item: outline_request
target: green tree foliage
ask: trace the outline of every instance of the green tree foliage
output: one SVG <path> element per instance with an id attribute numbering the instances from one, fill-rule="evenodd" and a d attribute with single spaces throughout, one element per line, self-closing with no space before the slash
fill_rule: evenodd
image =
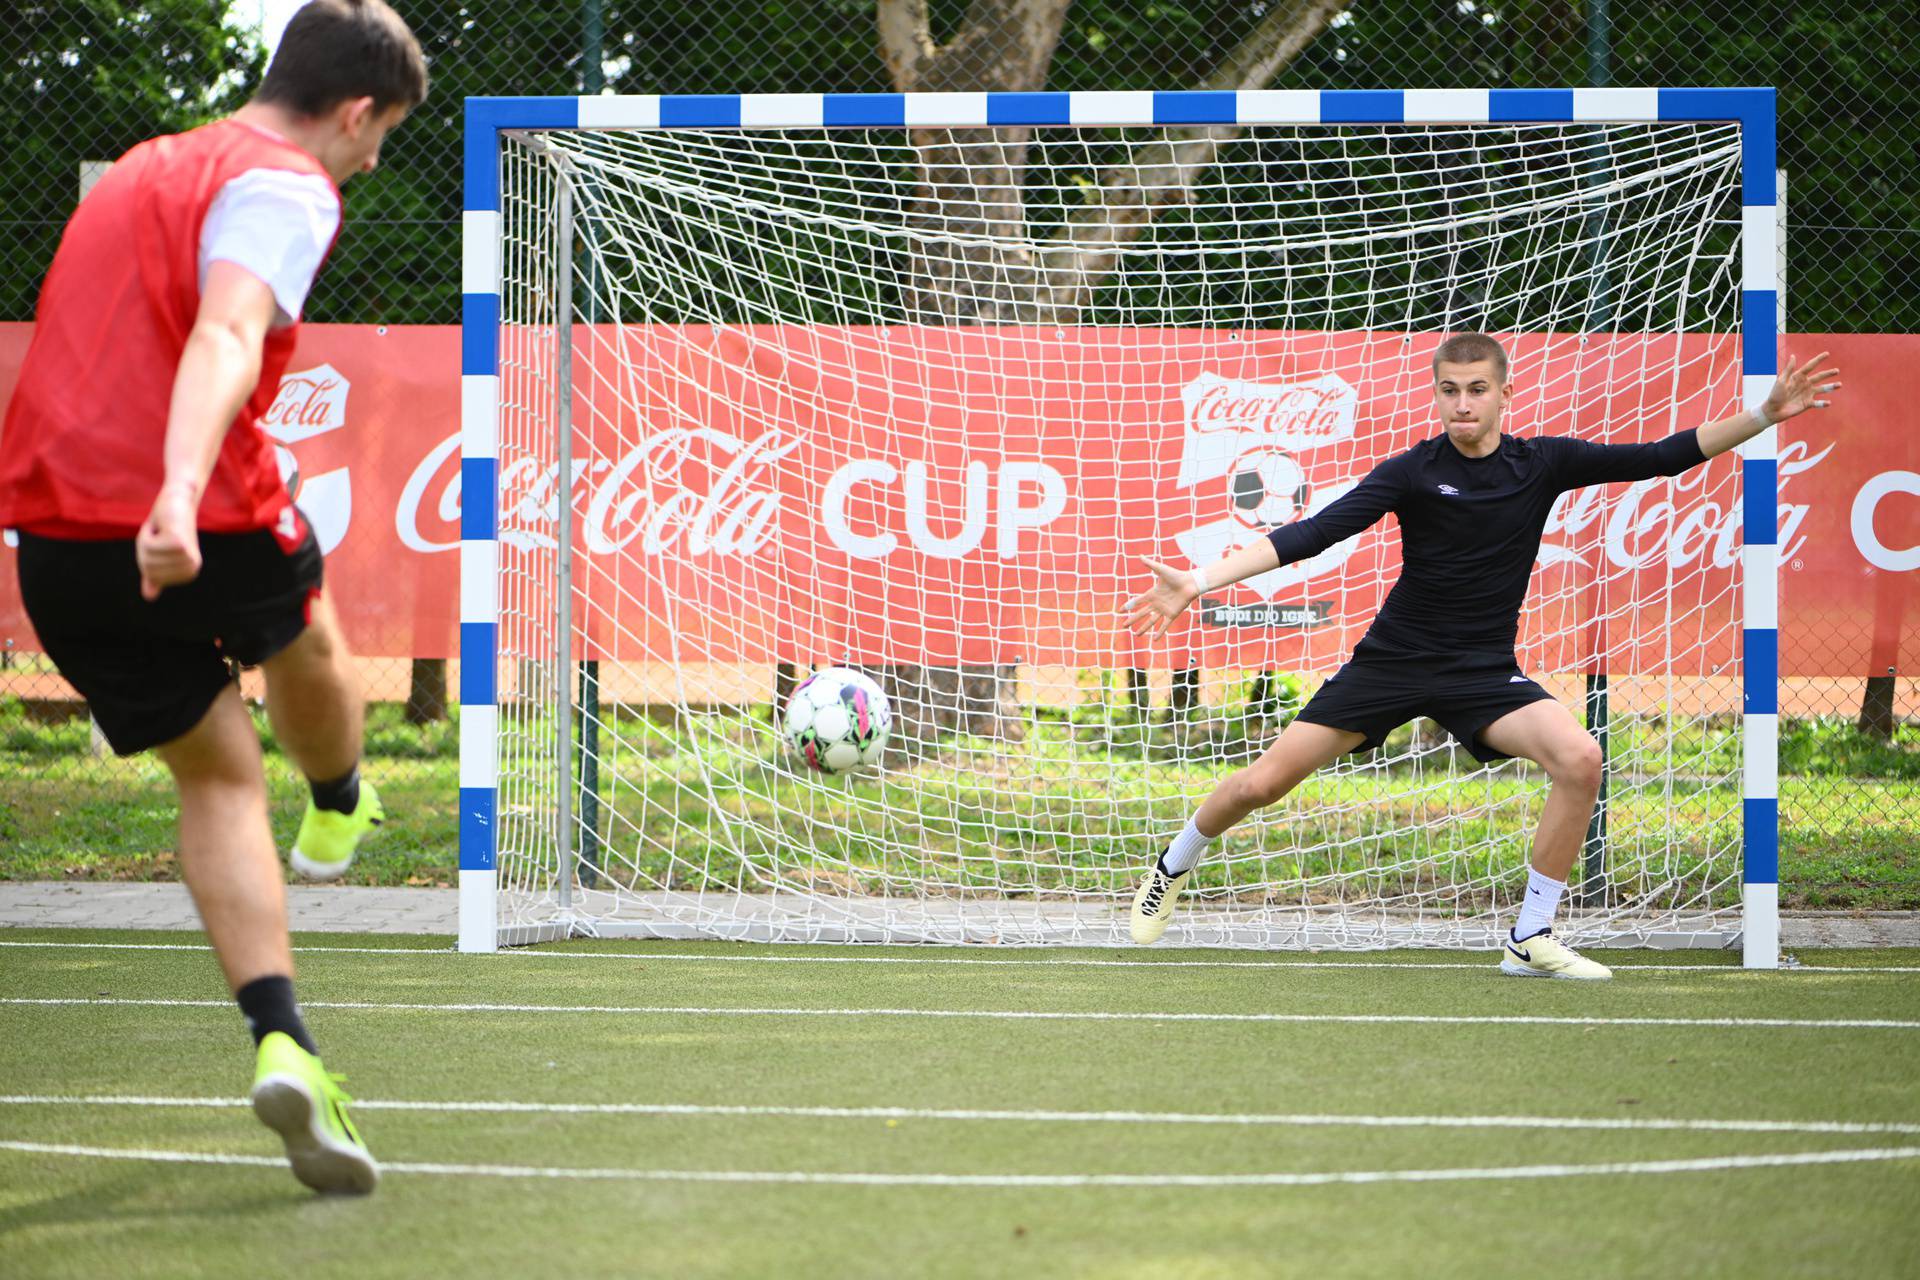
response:
<path id="1" fill-rule="evenodd" d="M 248 34 L 227 25 L 225 0 L 17 0 L 0 15 L 0 146 L 0 262 L 0 320 L 30 320 L 41 280 L 77 198 L 79 166 L 84 161 L 111 160 L 148 137 L 191 128 L 236 107 L 261 70 L 258 43 Z"/>
<path id="2" fill-rule="evenodd" d="M 1677 0 L 1667 5 L 1613 5 L 1611 79 L 1618 84 L 1776 84 L 1781 90 L 1781 163 L 1790 172 L 1791 325 L 1804 330 L 1915 331 L 1920 322 L 1920 152 L 1909 123 L 1920 114 L 1920 41 L 1912 40 L 1910 5 Z M 0 287 L 0 318 L 25 319 L 74 194 L 78 161 L 112 157 L 150 134 L 191 126 L 228 107 L 261 70 L 252 43 L 225 26 L 222 0 L 27 0 L 0 11 L 0 113 L 10 145 L 0 154 L 0 250 L 11 269 Z M 467 94 L 574 94 L 587 82 L 581 41 L 583 0 L 400 0 L 431 61 L 433 97 L 389 142 L 381 174 L 348 187 L 349 222 L 309 314 L 313 320 L 402 323 L 457 322 L 462 101 Z M 615 92 L 876 91 L 889 87 L 876 33 L 874 0 L 602 0 L 604 84 Z M 1359 0 L 1278 77 L 1277 87 L 1567 86 L 1587 83 L 1587 6 L 1579 0 Z M 1052 89 L 1183 87 L 1198 82 L 1266 11 L 1260 0 L 1074 0 L 1048 78 Z M 931 0 L 935 39 L 959 29 L 968 0 Z"/>
<path id="3" fill-rule="evenodd" d="M 1779 163 L 1788 173 L 1789 328 L 1812 332 L 1920 332 L 1920 136 L 1913 123 L 1920 115 L 1920 47 L 1912 4 L 1813 4 L 1762 0 L 1737 7 L 1695 3 L 1646 6 L 1619 40 L 1615 79 L 1624 84 L 1773 84 L 1779 92 Z"/>
<path id="4" fill-rule="evenodd" d="M 1611 80 L 1621 84 L 1774 84 L 1781 88 L 1780 163 L 1791 172 L 1792 325 L 1814 331 L 1913 331 L 1920 324 L 1920 151 L 1906 123 L 1920 115 L 1920 42 L 1909 38 L 1897 5 L 1854 6 L 1683 0 L 1672 5 L 1613 5 Z M 469 93 L 573 93 L 584 83 L 579 2 L 472 0 L 468 4 L 408 6 L 433 67 L 433 98 L 390 144 L 384 173 L 350 196 L 352 221 L 315 303 L 315 319 L 451 323 L 457 319 L 461 99 Z M 603 82 L 613 92 L 882 91 L 890 87 L 878 50 L 873 0 L 604 1 Z M 1586 6 L 1576 0 L 1358 0 L 1274 82 L 1292 88 L 1497 86 L 1546 87 L 1588 83 Z M 1255 26 L 1266 6 L 1244 0 L 1075 0 L 1048 78 L 1054 89 L 1182 87 L 1197 82 Z M 967 0 L 932 0 L 935 39 L 958 29 Z"/>
<path id="5" fill-rule="evenodd" d="M 579 93 L 586 81 L 579 0 L 514 3 L 494 2 L 401 5 L 426 54 L 432 79 L 429 99 L 384 146 L 381 172 L 348 186 L 348 222 L 307 316 L 321 322 L 458 323 L 463 102 L 468 95 L 546 95 Z M 872 4 L 844 0 L 802 5 L 774 1 L 730 6 L 692 0 L 675 3 L 605 0 L 602 68 L 605 87 L 616 92 L 804 91 L 830 85 L 879 90 L 885 75 L 874 48 Z"/>
<path id="6" fill-rule="evenodd" d="M 1914 39 L 1911 4 L 1790 3 L 1786 0 L 1678 0 L 1674 4 L 1612 4 L 1610 82 L 1638 86 L 1766 85 L 1779 89 L 1779 165 L 1789 173 L 1789 326 L 1811 332 L 1920 332 L 1920 140 L 1911 123 L 1920 116 L 1920 40 Z M 1291 87 L 1560 87 L 1589 84 L 1586 5 L 1575 0 L 1356 0 L 1348 14 L 1298 60 L 1281 82 Z"/>

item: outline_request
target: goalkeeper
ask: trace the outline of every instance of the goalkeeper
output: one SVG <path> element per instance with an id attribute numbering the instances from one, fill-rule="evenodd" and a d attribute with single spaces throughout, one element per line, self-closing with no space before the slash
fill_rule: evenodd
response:
<path id="1" fill-rule="evenodd" d="M 312 799 L 294 847 L 293 864 L 308 876 L 336 878 L 382 814 L 377 796 L 359 780 L 362 704 L 322 581 L 322 552 L 280 478 L 273 443 L 260 428 L 294 348 L 302 306 L 341 223 L 340 183 L 375 167 L 383 138 L 427 93 L 425 60 L 408 26 L 381 0 L 312 0 L 291 18 L 257 95 L 229 119 L 138 145 L 115 163 L 70 218 L 39 297 L 36 328 L 0 436 L 0 526 L 18 528 L 20 593 L 40 642 L 121 755 L 152 749 L 174 776 L 180 802 L 179 859 L 184 879 L 256 1045 L 253 1110 L 283 1138 L 295 1176 L 318 1191 L 371 1191 L 378 1170 L 344 1112 L 345 1094 L 323 1068 L 294 997 L 283 879 L 269 822 L 261 747 L 227 662 L 263 665 L 277 740 L 311 781 Z"/>
<path id="2" fill-rule="evenodd" d="M 1551 927 L 1598 794 L 1603 764 L 1597 744 L 1565 708 L 1519 670 L 1514 654 L 1518 617 L 1550 506 L 1559 493 L 1584 486 L 1677 475 L 1812 407 L 1826 408 L 1837 368 L 1818 368 L 1825 352 L 1798 368 L 1791 357 L 1760 409 L 1640 445 L 1606 445 L 1569 438 L 1503 435 L 1500 422 L 1512 396 L 1507 353 L 1493 337 L 1471 333 L 1448 337 L 1434 355 L 1435 403 L 1444 432 L 1378 464 L 1357 486 L 1317 515 L 1283 526 L 1214 565 L 1190 572 L 1148 560 L 1157 582 L 1126 605 L 1129 626 L 1140 635 L 1161 635 L 1200 594 L 1315 555 L 1394 513 L 1400 521 L 1403 569 L 1349 662 L 1330 678 L 1257 761 L 1222 780 L 1143 878 L 1134 900 L 1130 933 L 1137 944 L 1159 940 L 1193 868 L 1221 835 L 1253 811 L 1275 804 L 1319 769 L 1343 754 L 1377 748 L 1394 728 L 1420 716 L 1435 719 L 1483 763 L 1517 756 L 1543 766 L 1552 781 L 1533 842 L 1527 891 L 1503 948 L 1501 972 L 1517 976 L 1606 980 L 1611 972 L 1555 938 Z"/>

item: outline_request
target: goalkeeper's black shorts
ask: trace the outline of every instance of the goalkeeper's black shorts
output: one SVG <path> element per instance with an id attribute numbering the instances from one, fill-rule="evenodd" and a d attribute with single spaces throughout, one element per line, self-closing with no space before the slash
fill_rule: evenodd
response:
<path id="1" fill-rule="evenodd" d="M 1399 726 L 1423 716 L 1437 721 L 1478 761 L 1489 762 L 1510 758 L 1479 740 L 1480 732 L 1510 712 L 1534 702 L 1553 699 L 1550 693 L 1511 664 L 1447 670 L 1414 662 L 1382 662 L 1357 659 L 1345 665 L 1321 687 L 1296 717 L 1307 722 L 1366 735 L 1354 752 L 1373 751 Z"/>

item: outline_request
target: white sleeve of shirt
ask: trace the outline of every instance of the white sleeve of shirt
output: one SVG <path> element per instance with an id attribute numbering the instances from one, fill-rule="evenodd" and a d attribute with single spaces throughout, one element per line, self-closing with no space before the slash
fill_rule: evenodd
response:
<path id="1" fill-rule="evenodd" d="M 242 267 L 270 286 L 276 302 L 275 328 L 295 323 L 341 219 L 340 203 L 331 184 L 322 176 L 275 169 L 253 169 L 230 180 L 217 192 L 202 224 L 198 257 L 198 282 L 203 290 L 211 262 L 226 260 Z"/>

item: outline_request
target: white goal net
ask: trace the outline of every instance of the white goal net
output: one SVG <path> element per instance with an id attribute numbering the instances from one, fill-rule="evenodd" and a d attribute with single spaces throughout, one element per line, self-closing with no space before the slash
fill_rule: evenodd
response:
<path id="1" fill-rule="evenodd" d="M 580 933 L 780 939 L 1110 944 L 1124 940 L 1132 884 L 1215 784 L 1253 759 L 1351 650 L 1400 570 L 1396 523 L 1201 601 L 1166 638 L 1137 641 L 1117 610 L 1146 580 L 1141 557 L 1197 565 L 1327 505 L 1380 460 L 1434 434 L 1430 355 L 1446 333 L 1485 329 L 1508 343 L 1516 388 L 1507 431 L 1635 442 L 1706 423 L 1741 407 L 1740 137 L 1731 124 L 1551 125 L 549 130 L 501 136 L 498 858 L 501 941 Z M 1605 738 L 1608 782 L 1562 929 L 1583 940 L 1710 941 L 1738 930 L 1741 827 L 1739 468 L 1727 457 L 1678 478 L 1564 494 L 1549 520 L 1519 629 L 1519 663 Z M 1547 779 L 1519 761 L 1485 765 L 1424 722 L 1332 767 L 1227 835 L 1197 872 L 1169 938 L 1193 944 L 1340 947 L 1486 944 L 1512 917 Z M 780 749 L 775 699 L 811 667 L 851 665 L 880 681 L 894 708 L 894 740 L 880 768 L 837 780 L 810 773 Z"/>

